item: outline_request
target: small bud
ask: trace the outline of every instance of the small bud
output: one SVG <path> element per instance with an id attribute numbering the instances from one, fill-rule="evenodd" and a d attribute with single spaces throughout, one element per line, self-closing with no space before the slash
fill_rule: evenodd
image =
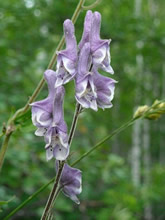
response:
<path id="1" fill-rule="evenodd" d="M 161 114 L 157 113 L 152 113 L 148 115 L 144 118 L 151 120 L 155 120 L 159 118 L 160 118 Z"/>
<path id="2" fill-rule="evenodd" d="M 134 114 L 133 118 L 138 118 L 142 116 L 149 108 L 149 106 L 145 105 L 143 106 L 138 107 L 138 108 Z"/>

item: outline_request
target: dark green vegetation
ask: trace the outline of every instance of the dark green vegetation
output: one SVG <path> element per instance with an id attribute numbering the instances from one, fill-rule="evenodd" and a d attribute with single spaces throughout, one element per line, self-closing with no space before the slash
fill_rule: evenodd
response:
<path id="1" fill-rule="evenodd" d="M 80 197 L 81 203 L 79 207 L 61 194 L 58 199 L 54 210 L 58 220 L 90 219 L 103 220 L 116 220 L 165 219 L 165 129 L 165 116 L 155 121 L 141 121 L 104 144 L 99 150 L 83 160 L 76 166 L 83 171 L 83 191 Z M 111 48 L 112 66 L 115 71 L 114 79 L 120 82 L 116 86 L 116 91 L 113 108 L 105 111 L 100 110 L 96 113 L 91 110 L 85 111 L 79 119 L 78 126 L 71 148 L 72 155 L 70 161 L 74 161 L 102 138 L 131 118 L 137 105 L 151 104 L 156 99 L 163 99 L 165 95 L 165 54 L 164 50 L 165 44 L 165 25 L 164 16 L 165 0 L 156 1 L 152 0 L 145 1 L 135 0 L 102 0 L 101 4 L 94 9 L 102 13 L 102 38 L 112 38 Z M 0 127 L 18 108 L 23 107 L 35 88 L 49 62 L 50 58 L 62 35 L 62 25 L 64 20 L 71 17 L 77 2 L 73 0 L 26 0 L 22 1 L 10 0 L 0 1 L 0 79 L 1 84 L 0 91 Z M 3 169 L 0 175 L 0 201 L 6 201 L 12 199 L 8 204 L 2 203 L 0 215 L 4 216 L 17 206 L 55 175 L 54 161 L 46 162 L 43 139 L 34 135 L 34 128 L 31 122 L 31 115 L 30 111 L 16 122 L 21 125 L 11 138 Z M 51 186 L 15 215 L 12 219 L 28 220 L 33 219 L 39 219 L 51 188 Z M 65 109 L 65 118 L 70 128 L 75 105 L 74 94 L 74 83 L 72 82 L 66 86 Z M 76 24 L 76 35 L 79 42 L 81 36 L 85 12 L 82 12 Z M 38 100 L 47 96 L 46 86 L 39 95 Z M 86 1 L 87 5 L 92 1 Z"/>

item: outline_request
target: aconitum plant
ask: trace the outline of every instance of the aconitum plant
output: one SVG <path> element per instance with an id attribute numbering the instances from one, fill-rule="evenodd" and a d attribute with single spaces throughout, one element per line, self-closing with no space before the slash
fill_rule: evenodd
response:
<path id="1" fill-rule="evenodd" d="M 56 171 L 59 172 L 61 161 L 63 164 L 61 171 L 60 170 L 61 176 L 59 179 L 60 186 L 64 194 L 78 204 L 80 203 L 77 197 L 77 195 L 81 193 L 82 189 L 81 182 L 82 184 L 82 178 L 81 171 L 75 168 L 70 167 L 67 163 L 67 158 L 69 155 L 71 140 L 72 136 L 68 137 L 67 126 L 64 118 L 63 101 L 64 103 L 65 90 L 64 86 L 72 80 L 75 82 L 75 97 L 78 107 L 77 114 L 81 113 L 82 109 L 86 109 L 90 108 L 96 111 L 100 108 L 104 109 L 113 107 L 111 102 L 114 96 L 115 85 L 116 81 L 108 77 L 103 76 L 99 72 L 100 69 L 113 75 L 114 72 L 110 64 L 110 40 L 104 40 L 100 38 L 100 34 L 101 16 L 99 12 L 93 12 L 89 10 L 86 15 L 84 23 L 84 29 L 81 42 L 77 45 L 74 26 L 71 20 L 65 20 L 63 24 L 66 47 L 65 49 L 57 52 L 57 61 L 56 70 L 48 69 L 45 71 L 44 76 L 48 86 L 48 96 L 46 99 L 32 103 L 32 122 L 37 128 L 35 135 L 44 137 L 45 142 L 46 158 L 48 161 L 55 157 L 56 163 Z"/>

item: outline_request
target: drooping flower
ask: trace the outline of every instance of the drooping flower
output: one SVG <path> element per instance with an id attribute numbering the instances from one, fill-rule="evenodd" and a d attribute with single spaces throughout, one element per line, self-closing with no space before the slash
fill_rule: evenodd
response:
<path id="1" fill-rule="evenodd" d="M 65 91 L 64 87 L 63 86 L 59 86 L 59 87 L 55 89 L 54 86 L 56 79 L 56 75 L 54 71 L 50 70 L 46 70 L 44 74 L 45 80 L 47 81 L 48 85 L 49 93 L 47 98 L 43 100 L 35 102 L 31 104 L 32 108 L 32 121 L 34 125 L 38 128 L 35 133 L 38 136 L 44 136 L 46 144 L 45 149 L 46 147 L 46 157 L 48 161 L 54 157 L 59 160 L 65 160 L 67 157 L 69 153 L 68 137 L 67 132 L 67 126 L 64 120 L 63 107 L 63 102 Z"/>
<path id="2" fill-rule="evenodd" d="M 54 85 L 56 80 L 56 76 L 52 70 L 46 70 L 44 74 L 44 77 L 47 82 L 48 86 L 49 93 L 47 98 L 43 100 L 35 102 L 30 104 L 32 107 L 32 121 L 34 125 L 38 128 L 35 132 L 36 135 L 39 136 L 43 136 L 46 132 L 48 128 L 52 123 L 53 120 L 52 113 L 53 106 L 55 94 L 55 90 Z"/>
<path id="3" fill-rule="evenodd" d="M 74 26 L 71 20 L 67 19 L 64 23 L 64 32 L 66 44 L 66 49 L 61 51 L 57 52 L 58 57 L 57 58 L 57 69 L 56 71 L 57 75 L 57 79 L 55 84 L 55 88 L 56 88 L 61 85 L 65 84 L 75 77 L 74 76 L 77 72 L 76 66 L 77 64 L 77 44 L 74 32 Z"/>
<path id="4" fill-rule="evenodd" d="M 46 155 L 48 161 L 54 157 L 58 160 L 65 160 L 67 157 L 69 153 L 69 148 L 67 130 L 67 126 L 64 120 L 63 107 L 63 103 L 65 91 L 63 86 L 59 86 L 56 90 L 55 95 L 55 97 L 53 105 L 53 110 L 52 114 L 53 118 L 52 123 L 47 130 L 45 134 L 45 139 L 46 145 L 45 147 L 46 151 Z"/>
<path id="5" fill-rule="evenodd" d="M 103 108 L 108 108 L 112 107 L 111 99 L 112 100 L 113 99 L 115 86 L 114 85 L 116 81 L 110 78 L 100 75 L 97 70 L 98 67 L 92 64 L 92 62 L 90 50 L 90 43 L 85 43 L 80 53 L 78 65 L 78 73 L 76 77 L 76 98 L 79 103 L 85 108 L 91 108 L 96 111 L 97 111 L 98 107 Z"/>
<path id="6" fill-rule="evenodd" d="M 107 108 L 111 108 L 113 106 L 111 102 L 114 97 L 114 95 L 115 85 L 116 81 L 108 77 L 102 76 L 102 75 L 98 73 L 97 69 L 96 69 L 93 67 L 92 71 L 94 72 L 93 77 L 94 84 L 96 88 L 97 97 L 96 102 L 97 102 L 97 106 L 103 109 Z"/>
<path id="7" fill-rule="evenodd" d="M 76 98 L 79 103 L 85 108 L 92 108 L 93 110 L 97 111 L 97 105 L 96 101 L 97 95 L 94 84 L 92 74 L 93 76 L 93 72 L 90 71 L 91 62 L 90 49 L 90 45 L 89 43 L 85 43 L 81 51 L 79 56 L 78 69 L 78 73 L 76 77 Z"/>
<path id="8" fill-rule="evenodd" d="M 104 40 L 100 38 L 100 34 L 101 18 L 101 14 L 98 12 L 94 12 L 92 22 L 90 36 L 91 51 L 93 60 L 93 64 L 101 68 L 105 71 L 110 73 L 113 74 L 114 72 L 111 66 L 110 65 L 111 60 L 110 55 L 110 46 L 109 48 L 110 42 L 112 40 Z"/>
<path id="9" fill-rule="evenodd" d="M 62 173 L 62 175 L 60 181 L 60 185 L 62 188 L 63 193 L 68 197 L 75 202 L 75 203 L 80 204 L 80 202 L 78 198 L 77 199 L 77 195 L 81 193 L 82 191 L 82 172 L 78 169 L 71 167 L 67 164 L 65 162 L 64 167 Z M 56 170 L 58 170 L 58 162 L 56 162 Z"/>

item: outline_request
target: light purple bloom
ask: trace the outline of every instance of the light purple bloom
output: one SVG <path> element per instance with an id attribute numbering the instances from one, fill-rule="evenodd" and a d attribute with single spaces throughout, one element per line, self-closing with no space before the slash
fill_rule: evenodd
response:
<path id="1" fill-rule="evenodd" d="M 93 16 L 93 14 L 91 10 L 88 10 L 85 17 L 84 24 L 84 28 L 81 41 L 80 40 L 79 46 L 80 51 L 83 47 L 84 45 L 84 44 L 90 41 L 90 35 L 92 22 Z"/>
<path id="2" fill-rule="evenodd" d="M 86 15 L 84 23 L 84 29 L 83 33 L 82 38 L 79 44 L 79 49 L 81 50 L 83 47 L 85 43 L 89 42 L 90 44 L 91 53 L 93 62 L 94 65 L 104 70 L 105 71 L 110 73 L 113 74 L 114 72 L 111 66 L 110 65 L 111 58 L 110 55 L 110 44 L 111 40 L 104 40 L 100 38 L 100 32 L 101 20 L 101 16 L 99 12 L 97 12 L 91 13 L 93 12 L 89 10 Z"/>
<path id="3" fill-rule="evenodd" d="M 59 160 L 65 160 L 67 157 L 69 153 L 68 137 L 67 132 L 67 126 L 64 120 L 63 107 L 63 102 L 65 91 L 64 87 L 63 86 L 59 86 L 59 87 L 55 89 L 54 86 L 56 80 L 56 76 L 55 72 L 51 70 L 47 70 L 44 74 L 45 80 L 47 81 L 48 85 L 49 93 L 47 98 L 43 100 L 35 102 L 31 104 L 32 108 L 32 121 L 34 125 L 38 128 L 35 133 L 38 136 L 44 136 L 46 144 L 45 149 L 46 147 L 46 157 L 48 161 L 54 157 Z"/>
<path id="4" fill-rule="evenodd" d="M 57 80 L 55 84 L 55 88 L 61 85 L 65 84 L 70 81 L 74 77 L 77 72 L 76 68 L 77 62 L 77 44 L 76 39 L 74 33 L 74 26 L 71 20 L 67 19 L 64 23 L 64 32 L 66 44 L 66 49 L 61 51 L 57 52 L 58 57 L 57 58 L 57 72 L 56 70 L 57 76 Z"/>
<path id="5" fill-rule="evenodd" d="M 46 70 L 44 74 L 45 80 L 47 81 L 49 93 L 47 98 L 43 100 L 35 102 L 30 104 L 32 107 L 32 121 L 34 125 L 38 128 L 35 132 L 36 135 L 39 136 L 43 136 L 47 130 L 48 127 L 51 126 L 51 125 L 53 121 L 52 112 L 54 100 L 55 94 L 55 90 L 54 85 L 56 80 L 56 76 L 52 70 Z"/>
<path id="6" fill-rule="evenodd" d="M 62 188 L 63 186 L 62 190 L 65 195 L 75 202 L 75 203 L 80 204 L 80 202 L 78 198 L 77 199 L 77 195 L 81 193 L 82 191 L 82 172 L 78 169 L 70 167 L 68 164 L 65 164 L 63 170 L 62 175 L 60 180 L 60 184 Z M 58 162 L 56 162 L 56 170 L 58 170 Z"/>
<path id="7" fill-rule="evenodd" d="M 93 17 L 91 29 L 90 41 L 91 47 L 91 51 L 93 59 L 93 64 L 96 65 L 101 68 L 105 71 L 110 73 L 113 74 L 114 72 L 111 66 L 110 65 L 111 58 L 110 57 L 110 49 L 109 44 L 110 46 L 110 40 L 102 40 L 100 37 L 101 16 L 102 15 L 98 12 L 94 12 Z"/>
<path id="8" fill-rule="evenodd" d="M 112 107 L 111 99 L 112 101 L 114 94 L 114 85 L 116 81 L 110 78 L 103 76 L 98 73 L 97 68 L 91 62 L 90 43 L 85 43 L 81 51 L 79 58 L 78 69 L 78 73 L 76 77 L 76 98 L 79 103 L 85 108 L 91 108 L 96 111 L 97 111 L 98 107 L 103 108 L 108 108 Z"/>
<path id="9" fill-rule="evenodd" d="M 45 149 L 46 147 L 46 155 L 48 161 L 54 157 L 58 160 L 65 160 L 67 157 L 69 153 L 68 137 L 67 132 L 67 126 L 64 120 L 63 108 L 63 104 L 64 96 L 65 92 L 64 87 L 60 86 L 56 89 L 55 96 L 55 97 L 53 105 L 53 110 L 52 114 L 53 118 L 52 123 L 47 130 L 45 134 L 45 140 L 46 144 Z"/>
<path id="10" fill-rule="evenodd" d="M 97 111 L 97 105 L 96 101 L 97 95 L 94 84 L 92 74 L 93 76 L 93 72 L 89 71 L 91 64 L 90 48 L 90 44 L 89 43 L 85 43 L 80 53 L 78 65 L 78 73 L 76 77 L 76 98 L 79 103 L 85 108 L 91 108 L 96 111 Z"/>
<path id="11" fill-rule="evenodd" d="M 102 75 L 98 73 L 97 69 L 93 68 L 92 71 L 94 72 L 93 77 L 94 84 L 96 89 L 97 96 L 96 103 L 97 101 L 97 106 L 103 109 L 107 108 L 111 108 L 113 106 L 111 102 L 114 97 L 115 83 L 118 82 L 108 77 L 102 76 Z"/>

